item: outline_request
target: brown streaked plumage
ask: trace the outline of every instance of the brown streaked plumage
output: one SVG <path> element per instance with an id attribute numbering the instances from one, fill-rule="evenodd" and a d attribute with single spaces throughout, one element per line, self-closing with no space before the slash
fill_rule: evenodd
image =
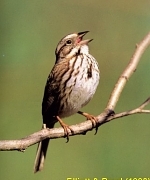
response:
<path id="1" fill-rule="evenodd" d="M 86 113 L 80 112 L 82 111 L 78 111 L 89 102 L 93 96 L 97 88 L 100 78 L 98 64 L 94 57 L 89 54 L 89 50 L 88 43 L 93 39 L 83 40 L 82 38 L 88 31 L 83 32 L 70 34 L 63 38 L 58 44 L 55 52 L 56 56 L 56 61 L 54 66 L 50 73 L 46 83 L 42 105 L 43 124 L 43 128 L 53 128 L 56 122 L 59 121 L 61 125 L 64 129 L 64 132 L 68 139 L 68 129 L 73 130 L 69 126 L 64 123 L 61 119 L 62 118 L 70 116 L 76 113 L 82 114 L 93 122 L 97 120 L 95 117 Z M 39 171 L 43 169 L 44 162 L 49 142 L 49 139 L 45 139 L 39 143 L 35 161 L 34 172 Z"/>

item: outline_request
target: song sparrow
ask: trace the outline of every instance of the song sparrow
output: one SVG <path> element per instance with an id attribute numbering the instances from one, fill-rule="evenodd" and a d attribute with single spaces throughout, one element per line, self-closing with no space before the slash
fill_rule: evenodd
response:
<path id="1" fill-rule="evenodd" d="M 56 61 L 54 66 L 48 77 L 45 89 L 42 105 L 43 124 L 43 128 L 53 128 L 55 123 L 59 121 L 61 125 L 64 129 L 65 134 L 68 138 L 68 129 L 73 130 L 60 119 L 66 117 L 67 117 L 77 113 L 84 115 L 88 119 L 90 119 L 93 124 L 96 118 L 90 114 L 78 111 L 89 102 L 93 96 L 97 88 L 99 81 L 99 73 L 98 64 L 94 57 L 89 54 L 89 50 L 88 43 L 93 39 L 82 40 L 83 36 L 89 31 L 84 32 L 70 34 L 63 38 L 58 44 L 55 52 L 56 56 Z M 49 139 L 45 139 L 39 143 L 35 161 L 34 172 L 41 171 L 43 167 L 47 149 L 48 147 Z"/>

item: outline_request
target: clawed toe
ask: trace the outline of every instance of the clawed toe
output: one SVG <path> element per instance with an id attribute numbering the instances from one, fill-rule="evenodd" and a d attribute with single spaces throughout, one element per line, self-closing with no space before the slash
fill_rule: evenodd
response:
<path id="1" fill-rule="evenodd" d="M 98 131 L 98 126 L 99 128 L 98 123 L 98 119 L 94 116 L 90 114 L 84 112 L 78 111 L 78 113 L 86 117 L 88 121 L 89 119 L 92 123 L 92 126 L 95 127 L 96 131 L 95 132 L 96 135 Z"/>
<path id="2" fill-rule="evenodd" d="M 67 139 L 66 143 L 69 142 L 69 134 L 71 130 L 71 133 L 74 133 L 73 129 L 68 126 L 68 125 L 63 122 L 59 116 L 56 116 L 57 119 L 64 130 L 64 134 Z"/>
<path id="3" fill-rule="evenodd" d="M 69 134 L 70 133 L 69 130 L 73 133 L 74 133 L 73 129 L 69 127 L 68 125 L 65 124 L 63 124 L 62 128 L 63 126 L 65 136 L 67 139 L 66 143 L 69 142 Z M 68 130 L 68 129 L 70 129 Z"/>

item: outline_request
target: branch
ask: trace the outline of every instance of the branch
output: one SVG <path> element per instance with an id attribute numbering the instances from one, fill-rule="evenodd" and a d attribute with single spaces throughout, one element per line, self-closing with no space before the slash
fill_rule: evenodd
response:
<path id="1" fill-rule="evenodd" d="M 44 139 L 48 138 L 53 139 L 64 137 L 64 129 L 62 128 L 56 128 L 50 129 L 46 128 L 48 129 L 43 129 L 22 139 L 18 140 L 6 140 L 0 141 L 0 150 L 3 151 L 14 150 L 18 150 L 24 152 L 24 150 L 28 147 L 33 145 Z M 105 122 L 104 121 L 101 125 L 115 119 L 122 117 L 139 113 L 150 113 L 150 110 L 144 110 L 143 108 L 150 103 L 150 96 L 144 103 L 137 108 L 132 110 L 116 114 L 113 115 L 108 117 Z M 87 131 L 89 131 L 93 129 L 92 126 L 92 124 L 90 120 L 89 120 L 82 123 L 75 125 L 70 126 L 71 129 L 73 129 L 74 133 L 73 135 L 70 131 L 70 136 L 79 135 L 84 134 L 85 135 Z M 100 118 L 104 119 L 104 115 L 103 118 L 101 113 Z"/>
<path id="2" fill-rule="evenodd" d="M 150 31 L 147 36 L 138 44 L 140 45 L 136 45 L 136 49 L 135 52 L 132 57 L 128 65 L 123 72 L 120 77 L 114 88 L 114 89 L 111 94 L 109 101 L 107 105 L 107 109 L 112 109 L 113 111 L 118 101 L 120 96 L 123 89 L 126 84 L 127 81 L 136 70 L 138 64 L 142 55 L 146 49 L 150 44 Z"/>
<path id="3" fill-rule="evenodd" d="M 150 102 L 150 97 L 143 103 L 138 108 L 128 111 L 116 114 L 113 114 L 116 105 L 118 101 L 122 91 L 127 81 L 135 71 L 142 55 L 146 49 L 150 44 L 150 32 L 140 43 L 140 44 L 136 46 L 136 48 L 135 52 L 130 61 L 128 65 L 123 72 L 117 82 L 112 92 L 109 100 L 104 112 L 97 116 L 99 126 L 111 121 L 112 120 L 122 117 L 139 113 L 150 113 L 150 110 L 144 110 L 145 106 L 149 104 Z M 43 129 L 37 132 L 19 140 L 4 140 L 0 141 L 0 149 L 1 151 L 12 150 L 16 150 L 23 151 L 28 147 L 35 144 L 44 139 L 48 138 L 53 139 L 60 138 L 64 137 L 64 132 L 63 128 L 55 128 L 51 129 Z M 71 136 L 82 134 L 86 135 L 86 132 L 91 130 L 94 128 L 90 120 L 89 120 L 79 124 L 70 126 L 72 130 L 73 129 L 74 133 L 72 135 L 71 130 L 69 134 Z"/>
<path id="4" fill-rule="evenodd" d="M 150 96 L 148 99 L 141 104 L 138 108 L 124 112 L 119 113 L 114 115 L 111 117 L 111 116 L 107 118 L 107 119 L 103 124 L 115 119 L 122 117 L 131 115 L 139 113 L 150 113 L 150 110 L 145 110 L 144 107 L 148 105 L 150 102 Z"/>

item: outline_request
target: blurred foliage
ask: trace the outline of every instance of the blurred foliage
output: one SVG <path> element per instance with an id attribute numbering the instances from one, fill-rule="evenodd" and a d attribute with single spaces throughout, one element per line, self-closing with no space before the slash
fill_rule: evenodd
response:
<path id="1" fill-rule="evenodd" d="M 8 0 L 2 0 L 0 8 L 0 82 L 1 86 L 0 91 L 0 124 L 1 128 L 0 135 L 1 139 L 18 139 L 26 136 L 40 129 L 42 121 L 41 112 L 41 104 L 45 83 L 48 75 L 55 61 L 54 51 L 59 40 L 68 33 L 77 32 L 88 30 L 91 32 L 86 36 L 95 40 L 90 43 L 90 51 L 95 56 L 99 63 L 101 72 L 101 79 L 99 87 L 93 99 L 84 110 L 93 114 L 99 114 L 105 107 L 111 92 L 120 74 L 128 63 L 135 49 L 136 43 L 140 42 L 143 38 L 150 30 L 150 0 L 116 1 L 118 0 L 110 1 L 99 0 L 92 1 L 88 0 L 64 1 L 34 0 L 30 1 Z M 149 132 L 150 120 L 149 115 L 139 115 L 141 114 L 123 118 L 114 121 L 105 125 L 100 128 L 98 134 L 94 137 L 94 131 L 90 132 L 85 136 L 76 136 L 70 138 L 70 142 L 66 144 L 64 139 L 53 140 L 50 147 L 44 169 L 41 173 L 34 175 L 32 170 L 36 151 L 36 146 L 29 147 L 25 153 L 13 152 L 0 152 L 0 178 L 10 180 L 19 180 L 25 178 L 29 180 L 38 179 L 46 180 L 51 179 L 57 180 L 64 179 L 68 177 L 81 178 L 91 178 L 96 177 L 100 179 L 103 177 L 111 178 L 140 177 L 148 177 L 150 164 L 150 147 L 149 143 L 150 131 Z M 149 49 L 144 53 L 136 71 L 127 84 L 122 94 L 115 112 L 119 112 L 134 108 L 141 104 L 149 95 L 150 89 L 149 79 L 150 69 L 150 52 Z M 74 124 L 86 120 L 77 114 L 64 120 L 67 124 Z"/>

